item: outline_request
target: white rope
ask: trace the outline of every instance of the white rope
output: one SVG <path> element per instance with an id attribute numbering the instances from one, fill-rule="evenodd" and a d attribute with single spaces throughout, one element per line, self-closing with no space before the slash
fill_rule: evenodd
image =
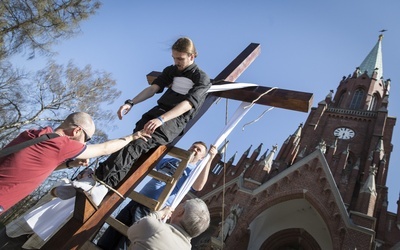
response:
<path id="1" fill-rule="evenodd" d="M 242 127 L 242 131 L 244 131 L 244 127 L 246 126 L 254 123 L 261 119 L 265 114 L 266 113 L 273 109 L 275 107 L 270 107 L 270 108 L 264 111 L 259 117 L 252 121 L 247 123 Z M 262 94 L 256 99 L 252 101 L 251 105 L 254 105 L 261 97 L 270 92 L 273 90 L 277 89 L 277 87 L 274 87 L 270 89 Z M 247 108 L 249 107 L 244 107 Z"/>
<path id="2" fill-rule="evenodd" d="M 267 94 L 273 90 L 277 89 L 277 87 L 274 87 L 270 89 L 265 92 L 259 96 L 259 97 L 252 101 L 251 105 L 253 105 L 263 96 Z"/>
<path id="3" fill-rule="evenodd" d="M 266 113 L 273 109 L 275 107 L 272 107 L 268 108 L 269 109 L 263 111 L 263 112 L 259 117 L 254 120 L 243 125 L 242 130 L 243 131 L 244 131 L 244 127 L 248 125 L 252 124 L 259 121 L 265 114 Z"/>

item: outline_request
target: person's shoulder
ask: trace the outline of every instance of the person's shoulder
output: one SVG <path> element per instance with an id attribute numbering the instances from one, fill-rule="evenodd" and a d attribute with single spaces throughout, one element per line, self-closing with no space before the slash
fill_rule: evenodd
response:
<path id="1" fill-rule="evenodd" d="M 41 132 L 40 133 L 40 134 L 51 133 L 53 133 L 53 128 L 49 126 L 39 129 L 36 130 Z"/>
<path id="2" fill-rule="evenodd" d="M 53 129 L 52 128 L 48 126 L 49 127 L 39 128 L 29 129 L 20 134 L 22 134 L 31 138 L 39 137 L 39 136 L 50 133 L 53 133 Z"/>
<path id="3" fill-rule="evenodd" d="M 50 127 L 47 127 L 43 128 L 29 129 L 22 132 L 14 139 L 10 145 L 12 145 L 16 143 L 20 143 L 20 142 L 36 138 L 46 134 L 53 133 L 53 129 Z"/>
<path id="4" fill-rule="evenodd" d="M 206 72 L 200 68 L 197 64 L 193 63 L 192 73 L 195 75 L 196 75 L 204 79 L 210 80 L 210 78 Z"/>
<path id="5" fill-rule="evenodd" d="M 137 222 L 141 225 L 139 226 L 144 229 L 145 228 L 152 230 L 156 230 L 157 229 L 162 225 L 164 225 L 164 223 L 159 220 L 154 216 L 146 216 L 144 217 Z"/>
<path id="6" fill-rule="evenodd" d="M 168 65 L 170 66 L 166 66 L 163 70 L 163 73 L 170 73 L 175 71 L 176 69 L 175 65 Z"/>
<path id="7" fill-rule="evenodd" d="M 53 140 L 57 141 L 62 148 L 69 148 L 70 150 L 75 149 L 80 151 L 81 152 L 82 152 L 87 149 L 87 145 L 79 141 L 73 140 L 66 136 L 60 136 L 53 139 Z"/>
<path id="8" fill-rule="evenodd" d="M 190 67 L 192 71 L 197 71 L 205 73 L 199 65 L 195 62 L 193 62 Z"/>

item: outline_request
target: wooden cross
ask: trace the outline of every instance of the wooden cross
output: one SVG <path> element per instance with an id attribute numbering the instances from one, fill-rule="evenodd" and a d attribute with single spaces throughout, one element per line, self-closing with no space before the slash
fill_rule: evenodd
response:
<path id="1" fill-rule="evenodd" d="M 79 249 L 87 243 L 100 228 L 115 209 L 122 203 L 122 199 L 115 193 L 111 193 L 106 196 L 99 208 L 95 211 L 88 215 L 86 209 L 76 205 L 74 213 L 82 216 L 75 216 L 68 221 L 50 240 L 42 249 Z M 120 184 L 117 190 L 125 197 L 130 193 L 151 170 L 157 162 L 161 159 L 168 153 L 168 149 L 175 145 L 181 139 L 181 135 L 168 145 L 162 146 L 151 150 L 146 154 L 140 157 L 137 162 L 133 165 L 132 170 Z M 313 97 L 311 93 L 300 92 L 291 90 L 276 89 L 263 96 L 255 103 L 304 112 L 308 112 L 311 106 Z M 248 47 L 239 54 L 213 81 L 221 84 L 235 82 L 260 53 L 260 45 L 252 42 Z M 222 97 L 242 101 L 251 102 L 271 88 L 262 86 L 233 90 L 210 93 L 196 116 L 187 125 L 185 129 L 187 132 L 196 122 L 211 106 L 216 101 L 218 97 Z M 146 76 L 150 84 L 160 72 L 152 72 Z"/>

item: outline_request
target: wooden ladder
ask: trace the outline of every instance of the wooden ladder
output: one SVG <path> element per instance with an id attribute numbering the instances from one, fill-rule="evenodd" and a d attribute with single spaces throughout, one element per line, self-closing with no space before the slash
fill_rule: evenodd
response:
<path id="1" fill-rule="evenodd" d="M 192 153 L 175 147 L 160 146 L 152 150 L 138 159 L 125 179 L 119 185 L 116 190 L 124 196 L 135 200 L 147 206 L 153 210 L 158 210 L 164 203 L 172 191 L 187 165 L 193 155 Z M 109 192 L 104 199 L 99 207 L 96 207 L 89 197 L 83 192 L 77 192 L 74 214 L 72 218 L 41 248 L 44 249 L 100 249 L 91 241 L 101 227 L 106 222 L 117 230 L 126 235 L 128 227 L 123 224 L 111 216 L 112 213 L 124 200 L 114 192 Z M 154 178 L 164 181 L 166 185 L 158 200 L 153 200 L 137 193 L 134 189 L 144 178 L 148 174 Z M 157 162 L 167 154 L 182 160 L 173 176 L 164 175 L 158 172 L 153 169 Z"/>
<path id="2" fill-rule="evenodd" d="M 149 208 L 153 211 L 156 211 L 162 208 L 171 193 L 182 175 L 188 164 L 191 160 L 195 153 L 193 152 L 186 151 L 176 147 L 172 147 L 168 153 L 168 155 L 181 160 L 177 168 L 172 176 L 163 173 L 152 169 L 148 175 L 149 176 L 165 183 L 166 184 L 162 192 L 157 200 L 148 197 L 134 190 L 127 196 L 131 199 L 142 204 Z M 106 221 L 109 225 L 114 228 L 122 234 L 127 236 L 128 226 L 122 223 L 115 218 L 111 216 L 106 219 Z"/>

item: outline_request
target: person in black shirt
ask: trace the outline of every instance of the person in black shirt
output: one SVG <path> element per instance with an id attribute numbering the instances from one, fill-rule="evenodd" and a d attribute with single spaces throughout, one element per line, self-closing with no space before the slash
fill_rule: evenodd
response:
<path id="1" fill-rule="evenodd" d="M 120 120 L 130 111 L 134 105 L 146 100 L 157 93 L 162 93 L 166 87 L 166 92 L 157 100 L 157 105 L 144 114 L 141 119 L 137 122 L 134 131 L 138 131 L 142 129 L 151 135 L 151 138 L 147 140 L 137 140 L 129 144 L 119 151 L 112 154 L 104 162 L 100 163 L 95 175 L 109 185 L 115 187 L 124 178 L 134 162 L 144 153 L 160 145 L 165 145 L 173 141 L 176 137 L 182 133 L 187 124 L 197 113 L 206 98 L 208 89 L 211 87 L 210 79 L 207 74 L 198 67 L 194 61 L 197 56 L 196 48 L 190 38 L 182 37 L 175 42 L 172 47 L 172 56 L 174 61 L 174 65 L 169 66 L 164 69 L 159 77 L 156 78 L 151 85 L 143 90 L 136 96 L 132 99 L 128 99 L 119 109 L 117 113 Z"/>

